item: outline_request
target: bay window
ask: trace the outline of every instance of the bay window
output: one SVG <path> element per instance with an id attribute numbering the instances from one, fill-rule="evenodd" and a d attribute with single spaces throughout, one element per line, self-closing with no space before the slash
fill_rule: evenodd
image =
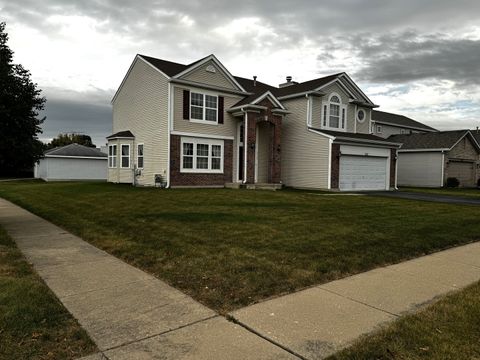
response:
<path id="1" fill-rule="evenodd" d="M 108 167 L 111 168 L 116 168 L 117 166 L 117 146 L 116 144 L 114 145 L 109 145 L 108 150 Z"/>
<path id="2" fill-rule="evenodd" d="M 129 168 L 130 166 L 130 145 L 128 144 L 121 144 L 121 168 Z"/>

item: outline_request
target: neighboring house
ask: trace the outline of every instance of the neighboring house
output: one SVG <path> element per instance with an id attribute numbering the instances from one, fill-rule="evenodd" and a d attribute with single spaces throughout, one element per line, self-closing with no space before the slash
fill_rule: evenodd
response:
<path id="1" fill-rule="evenodd" d="M 61 147 L 59 147 L 46 151 L 43 158 L 35 165 L 34 174 L 35 178 L 40 178 L 47 181 L 80 180 L 107 180 L 107 155 L 99 150 L 95 148 L 88 147 L 74 143 Z"/>
<path id="2" fill-rule="evenodd" d="M 437 130 L 424 124 L 405 116 L 381 111 L 373 110 L 372 115 L 372 120 L 371 133 L 379 137 L 387 138 L 392 135 L 401 134 L 423 133 L 428 132 L 436 132 Z"/>
<path id="3" fill-rule="evenodd" d="M 188 65 L 176 63 L 137 54 L 112 101 L 113 109 L 113 134 L 107 138 L 109 162 L 108 181 L 153 186 L 160 177 L 168 187 L 196 186 L 209 187 L 238 186 L 242 184 L 251 188 L 265 184 L 284 185 L 301 188 L 343 190 L 387 190 L 395 187 L 396 152 L 400 144 L 370 134 L 372 109 L 376 106 L 345 72 L 297 84 L 287 76 L 287 82 L 275 87 L 256 80 L 233 76 L 213 54 Z"/>
<path id="4" fill-rule="evenodd" d="M 459 130 L 455 131 L 446 131 L 405 135 L 396 135 L 388 137 L 390 141 L 403 143 L 398 153 L 398 186 L 444 187 L 447 178 L 454 177 L 460 181 L 460 186 L 467 187 L 475 187 L 480 173 L 478 169 L 480 149 L 479 144 L 469 130 Z"/>

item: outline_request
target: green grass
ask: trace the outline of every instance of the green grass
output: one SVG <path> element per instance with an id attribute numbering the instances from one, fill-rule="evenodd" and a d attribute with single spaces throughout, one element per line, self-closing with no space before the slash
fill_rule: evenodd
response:
<path id="1" fill-rule="evenodd" d="M 287 191 L 276 192 L 218 189 L 188 189 L 166 190 L 101 183 L 63 183 L 19 182 L 0 184 L 0 195 L 9 199 L 76 234 L 95 245 L 120 258 L 155 275 L 187 293 L 208 306 L 222 313 L 250 304 L 256 301 L 414 257 L 456 245 L 480 240 L 480 207 L 423 202 L 400 199 L 362 196 L 324 196 L 307 192 Z"/>
<path id="2" fill-rule="evenodd" d="M 96 347 L 85 332 L 43 282 L 33 271 L 4 230 L 0 228 L 0 359 L 17 359 L 70 359 L 86 355 L 95 351 Z"/>
<path id="3" fill-rule="evenodd" d="M 378 360 L 409 359 L 413 360 L 420 359 L 457 360 L 480 359 L 480 283 L 477 283 L 466 289 L 448 296 L 438 302 L 431 305 L 419 313 L 403 317 L 386 328 L 371 335 L 362 338 L 351 347 L 342 352 L 331 357 L 330 360 L 355 359 L 380 359 Z"/>
<path id="4" fill-rule="evenodd" d="M 480 189 L 472 188 L 419 188 L 403 187 L 399 190 L 403 191 L 425 193 L 452 196 L 464 197 L 469 198 L 480 199 Z"/>

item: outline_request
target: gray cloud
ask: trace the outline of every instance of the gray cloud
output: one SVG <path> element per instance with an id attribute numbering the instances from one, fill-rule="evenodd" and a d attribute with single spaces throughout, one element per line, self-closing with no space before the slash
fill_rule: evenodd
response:
<path id="1" fill-rule="evenodd" d="M 114 93 L 99 90 L 86 93 L 81 93 L 61 91 L 58 89 L 44 89 L 43 94 L 47 99 L 45 110 L 40 115 L 40 117 L 47 116 L 46 120 L 42 126 L 43 134 L 39 137 L 43 140 L 51 139 L 61 133 L 72 132 L 85 134 L 91 136 L 94 143 L 98 146 L 104 145 L 106 141 L 105 137 L 111 133 L 112 123 L 112 118 L 111 107 L 109 102 Z"/>
<path id="2" fill-rule="evenodd" d="M 479 85 L 480 69 L 478 65 L 480 57 L 480 40 L 454 39 L 445 34 L 436 34 L 424 36 L 412 31 L 394 35 L 390 34 L 375 37 L 371 34 L 363 34 L 350 40 L 350 44 L 358 44 L 352 48 L 364 62 L 364 67 L 354 74 L 363 80 L 376 83 L 402 83 L 426 79 L 449 80 L 454 82 L 461 86 Z"/>

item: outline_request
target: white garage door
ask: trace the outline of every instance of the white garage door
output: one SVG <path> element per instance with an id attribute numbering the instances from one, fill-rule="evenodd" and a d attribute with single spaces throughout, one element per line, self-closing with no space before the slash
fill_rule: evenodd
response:
<path id="1" fill-rule="evenodd" d="M 387 172 L 387 158 L 382 157 L 356 156 L 340 156 L 339 185 L 340 190 L 386 190 Z"/>

